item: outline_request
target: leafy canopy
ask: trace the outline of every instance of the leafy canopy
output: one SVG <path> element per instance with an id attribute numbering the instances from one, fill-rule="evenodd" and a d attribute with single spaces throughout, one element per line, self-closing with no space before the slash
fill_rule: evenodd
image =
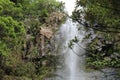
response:
<path id="1" fill-rule="evenodd" d="M 92 29 L 94 32 L 96 36 L 95 38 L 91 39 L 91 43 L 89 43 L 87 48 L 90 50 L 87 53 L 88 59 L 87 57 L 88 66 L 100 68 L 107 67 L 120 67 L 120 36 L 119 38 L 120 30 L 120 1 L 116 0 L 77 0 L 76 4 L 76 8 L 73 13 L 73 15 L 72 17 L 74 21 L 76 21 L 81 24 L 85 26 L 86 30 L 88 30 L 88 31 Z M 91 36 L 88 37 L 90 38 L 92 36 L 90 32 L 90 34 Z"/>

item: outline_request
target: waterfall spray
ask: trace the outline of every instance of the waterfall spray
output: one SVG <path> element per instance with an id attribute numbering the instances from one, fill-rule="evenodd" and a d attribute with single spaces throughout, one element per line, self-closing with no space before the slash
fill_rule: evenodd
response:
<path id="1" fill-rule="evenodd" d="M 58 53 L 60 57 L 61 57 L 59 61 L 61 62 L 61 64 L 57 66 L 57 71 L 55 72 L 56 76 L 54 78 L 50 79 L 47 80 L 118 80 L 120 79 L 115 79 L 114 76 L 109 75 L 114 72 L 113 70 L 109 69 L 102 69 L 102 73 L 101 71 L 98 71 L 86 72 L 85 67 L 85 54 L 84 56 L 85 50 L 85 43 L 82 42 L 82 40 L 85 36 L 85 34 L 84 27 L 81 25 L 76 24 L 78 23 L 73 23 L 71 19 L 69 17 L 64 24 L 63 24 L 58 32 L 59 34 L 57 35 L 56 42 L 57 40 L 57 45 L 59 45 L 57 55 Z M 60 1 L 64 1 L 66 5 L 65 5 L 69 15 L 70 15 L 72 14 L 72 10 L 75 4 L 75 0 L 58 0 Z M 72 44 L 71 41 L 72 40 L 73 40 L 77 38 L 78 40 L 76 43 L 74 40 Z M 79 31 L 78 29 L 78 25 L 81 29 Z M 73 5 L 69 4 L 72 2 L 73 2 Z M 72 6 L 67 6 L 70 5 Z"/>

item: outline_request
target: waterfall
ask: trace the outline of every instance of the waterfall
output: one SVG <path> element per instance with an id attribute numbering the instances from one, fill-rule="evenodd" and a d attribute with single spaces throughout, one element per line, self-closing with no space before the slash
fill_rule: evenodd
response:
<path id="1" fill-rule="evenodd" d="M 119 80 L 114 77 L 113 72 L 115 75 L 115 73 L 114 69 L 101 69 L 101 71 L 95 71 L 95 70 L 90 72 L 86 72 L 85 67 L 85 43 L 82 42 L 82 40 L 85 36 L 85 31 L 83 26 L 81 25 L 76 24 L 78 23 L 73 23 L 71 19 L 69 17 L 64 24 L 63 24 L 58 32 L 58 34 L 56 36 L 56 44 L 57 50 L 58 50 L 56 54 L 58 54 L 60 57 L 59 61 L 60 63 L 61 64 L 57 65 L 57 71 L 54 73 L 57 75 L 52 78 L 47 79 L 50 80 Z M 61 1 L 65 2 L 65 3 L 66 11 L 67 9 L 69 15 L 71 15 L 75 5 L 75 0 L 58 0 Z M 75 42 L 71 43 L 71 39 L 72 40 L 75 39 L 76 37 L 78 41 L 75 44 Z M 78 26 L 81 29 L 79 30 L 78 31 Z M 72 44 L 71 47 L 70 45 L 69 47 L 70 43 Z"/>
<path id="2" fill-rule="evenodd" d="M 81 80 L 86 80 L 83 78 L 86 78 L 82 75 L 84 75 L 84 70 L 83 72 L 84 66 L 84 56 L 81 55 L 84 54 L 85 50 L 80 47 L 82 46 L 83 48 L 84 44 L 83 45 L 81 41 L 83 40 L 82 39 L 84 36 L 85 31 L 78 31 L 77 27 L 78 27 L 76 23 L 73 23 L 71 19 L 68 18 L 66 22 L 61 27 L 59 33 L 58 43 L 60 43 L 57 45 L 62 45 L 58 48 L 61 48 L 58 53 L 59 54 L 61 54 L 63 60 L 61 60 L 64 68 L 62 70 L 58 70 L 57 74 L 58 73 L 61 77 L 62 76 L 63 79 L 59 79 L 62 80 L 79 80 L 81 75 Z M 68 15 L 71 15 L 75 5 L 75 0 L 58 0 L 61 1 L 65 2 L 65 10 L 68 11 Z M 69 41 L 75 38 L 76 36 L 79 41 L 80 42 L 74 43 L 73 42 L 72 49 L 70 48 L 68 44 L 71 42 Z M 80 26 L 81 28 L 83 27 L 81 26 Z M 59 78 L 55 79 L 58 80 L 58 79 Z"/>
<path id="3" fill-rule="evenodd" d="M 77 24 L 72 22 L 72 20 L 70 19 L 68 19 L 65 24 L 63 24 L 60 30 L 61 34 L 60 36 L 63 38 L 64 38 L 64 42 L 60 43 L 61 44 L 62 44 L 61 48 L 63 48 L 60 52 L 61 55 L 63 56 L 64 62 L 62 62 L 64 65 L 64 67 L 62 75 L 64 79 L 62 80 L 79 80 L 81 75 L 81 80 L 84 80 L 85 77 L 83 76 L 84 74 L 84 70 L 83 72 L 84 66 L 84 56 L 82 56 L 84 52 L 84 48 L 83 50 L 80 46 L 84 46 L 85 45 L 81 43 L 83 36 L 84 38 L 84 33 L 86 32 L 82 31 L 78 31 L 77 26 Z M 70 40 L 75 39 L 76 36 L 78 38 L 79 42 L 75 43 L 73 43 L 72 48 L 72 50 L 68 45 L 70 42 Z M 81 27 L 82 29 L 82 26 Z"/>
<path id="4" fill-rule="evenodd" d="M 85 67 L 85 43 L 82 42 L 82 38 L 83 39 L 85 35 L 85 31 L 83 26 L 81 25 L 76 24 L 78 23 L 73 23 L 71 19 L 68 18 L 64 24 L 63 24 L 58 32 L 58 35 L 56 37 L 57 45 L 60 45 L 56 48 L 58 48 L 58 53 L 57 53 L 60 57 L 59 61 L 60 63 L 57 67 L 56 76 L 52 79 L 50 80 L 116 80 L 118 79 L 114 79 L 110 74 L 114 72 L 112 69 L 108 70 L 110 69 L 105 69 L 102 71 L 106 73 L 103 73 L 99 71 L 86 72 Z M 72 48 L 69 46 L 70 41 L 76 38 L 75 37 L 79 40 L 77 43 L 73 43 Z M 78 30 L 78 27 L 82 29 Z M 109 74 L 104 74 L 107 73 Z M 109 76 L 111 77 L 108 77 Z"/>
<path id="5" fill-rule="evenodd" d="M 85 65 L 85 44 L 82 40 L 84 37 L 86 32 L 85 31 L 83 26 L 76 24 L 78 23 L 73 23 L 71 19 L 68 18 L 66 21 L 61 27 L 59 31 L 57 36 L 56 37 L 57 45 L 60 45 L 56 48 L 58 48 L 58 53 L 57 53 L 60 57 L 59 61 L 60 63 L 57 67 L 56 76 L 52 79 L 50 80 L 120 80 L 116 78 L 114 74 L 116 74 L 114 70 L 115 69 L 108 69 L 110 68 L 102 69 L 100 70 L 102 71 L 95 71 L 95 70 L 90 72 L 86 72 Z M 75 37 L 79 40 L 75 43 L 73 43 L 72 47 L 72 49 L 69 45 L 71 41 L 71 40 L 75 39 Z M 82 29 L 78 30 L 78 27 Z"/>
<path id="6" fill-rule="evenodd" d="M 84 38 L 84 33 L 86 32 L 82 31 L 78 31 L 77 26 L 77 24 L 72 22 L 72 20 L 70 19 L 68 19 L 65 24 L 64 23 L 60 29 L 59 37 L 58 39 L 60 43 L 58 44 L 61 44 L 61 48 L 60 46 L 61 49 L 58 54 L 61 54 L 62 58 L 64 62 L 61 63 L 65 65 L 62 66 L 64 67 L 63 70 L 58 71 L 59 75 L 60 75 L 64 78 L 66 78 L 61 80 L 79 80 L 79 76 L 82 75 L 82 77 L 81 78 L 83 77 L 84 62 L 84 58 L 83 53 L 84 53 L 84 49 L 83 49 L 79 46 L 83 46 L 85 45 L 81 43 L 83 36 Z M 80 42 L 74 43 L 73 42 L 72 49 L 67 45 L 71 42 L 69 41 L 76 38 L 74 37 L 77 37 L 79 41 Z M 84 79 L 80 79 L 83 80 L 84 80 Z M 58 80 L 57 78 L 56 80 Z M 82 29 L 82 26 L 81 27 Z"/>

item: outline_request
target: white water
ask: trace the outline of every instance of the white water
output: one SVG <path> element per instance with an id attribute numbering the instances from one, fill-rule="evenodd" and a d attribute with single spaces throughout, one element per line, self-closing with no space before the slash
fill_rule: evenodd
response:
<path id="1" fill-rule="evenodd" d="M 115 74 L 114 70 L 112 69 L 102 69 L 103 72 L 99 71 L 96 71 L 86 72 L 85 67 L 85 53 L 84 55 L 85 51 L 85 45 L 82 41 L 83 37 L 85 36 L 85 32 L 83 27 L 81 26 L 79 24 L 79 28 L 80 26 L 81 28 L 80 32 L 77 28 L 78 27 L 76 23 L 73 23 L 71 19 L 69 19 L 65 22 L 66 23 L 62 25 L 59 31 L 57 36 L 56 37 L 58 52 L 57 54 L 61 57 L 59 61 L 61 62 L 60 65 L 57 66 L 56 76 L 53 78 L 49 80 L 120 80 L 113 77 L 115 76 L 111 74 Z M 68 46 L 68 44 L 71 42 L 69 41 L 75 38 L 75 35 L 77 37 L 79 41 L 78 43 L 74 43 L 73 47 L 71 50 Z"/>
<path id="2" fill-rule="evenodd" d="M 113 72 L 115 71 L 111 69 L 103 69 L 104 72 L 106 72 L 106 74 L 99 71 L 97 71 L 89 72 L 89 73 L 85 71 L 85 54 L 84 56 L 85 50 L 83 49 L 85 46 L 84 42 L 83 44 L 82 41 L 83 37 L 85 36 L 85 32 L 83 27 L 81 26 L 79 24 L 79 28 L 80 26 L 81 28 L 80 32 L 77 28 L 78 27 L 76 23 L 73 23 L 71 19 L 67 19 L 67 20 L 61 27 L 58 33 L 58 35 L 56 35 L 56 46 L 58 50 L 58 53 L 57 54 L 61 57 L 59 61 L 60 63 L 61 61 L 61 64 L 57 66 L 56 76 L 53 78 L 48 80 L 118 80 L 120 79 L 115 79 L 114 76 L 111 75 L 112 71 Z M 60 1 L 64 1 L 66 5 L 65 5 L 69 15 L 71 15 L 75 5 L 75 0 L 58 0 Z M 79 40 L 80 41 L 76 44 L 75 42 L 72 49 L 69 48 L 68 45 L 70 43 L 70 39 L 71 40 L 75 38 L 75 35 Z"/>
<path id="3" fill-rule="evenodd" d="M 64 66 L 63 70 L 58 71 L 59 74 L 60 72 L 60 77 L 61 75 L 64 79 L 61 80 L 79 80 L 80 75 L 81 76 L 81 80 L 85 80 L 84 73 L 83 68 L 84 70 L 84 59 L 83 57 L 85 56 L 79 56 L 82 55 L 84 53 L 84 49 L 83 49 L 79 46 L 77 45 L 80 44 L 81 46 L 85 46 L 81 43 L 81 40 L 84 36 L 84 31 L 78 31 L 77 26 L 77 25 L 73 23 L 70 19 L 68 19 L 65 24 L 61 27 L 60 32 L 61 35 L 58 37 L 60 37 L 64 40 L 59 44 L 63 44 L 61 46 L 62 49 L 60 50 L 60 54 L 63 56 L 64 62 L 61 62 L 64 64 L 63 68 Z M 68 44 L 71 42 L 69 41 L 75 38 L 75 36 L 80 40 L 79 43 L 76 44 L 75 42 L 72 49 L 71 50 L 68 46 Z M 59 39 L 60 41 L 62 40 L 60 39 Z"/>
<path id="4" fill-rule="evenodd" d="M 81 43 L 81 41 L 84 36 L 84 34 L 85 32 L 81 30 L 82 31 L 78 31 L 77 26 L 77 24 L 72 22 L 72 20 L 70 19 L 68 19 L 65 24 L 63 24 L 60 30 L 60 33 L 59 38 L 61 37 L 61 39 L 59 39 L 59 45 L 61 44 L 61 47 L 59 48 L 62 48 L 59 53 L 63 56 L 63 60 L 64 60 L 62 63 L 64 68 L 62 70 L 58 70 L 58 74 L 64 78 L 64 79 L 61 80 L 80 80 L 80 76 L 81 76 L 81 80 L 85 80 L 84 73 L 83 68 L 84 70 L 84 58 L 81 58 L 85 56 L 78 56 L 81 55 L 85 52 L 84 51 L 80 46 L 82 46 L 83 46 L 85 45 Z M 59 0 L 57 1 L 61 1 L 65 2 L 65 9 L 68 13 L 68 15 L 72 15 L 72 12 L 75 6 L 75 0 Z M 80 40 L 79 43 L 75 44 L 74 44 L 72 49 L 69 48 L 68 45 L 70 42 L 70 40 L 74 39 L 76 37 Z M 81 45 L 79 46 L 77 45 L 79 44 Z M 56 80 L 58 80 L 57 78 Z"/>

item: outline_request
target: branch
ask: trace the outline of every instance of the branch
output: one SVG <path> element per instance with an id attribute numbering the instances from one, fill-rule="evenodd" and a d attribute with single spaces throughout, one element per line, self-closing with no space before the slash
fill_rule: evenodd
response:
<path id="1" fill-rule="evenodd" d="M 109 30 L 105 30 L 105 27 L 104 30 L 96 28 L 97 27 L 91 27 L 85 22 L 82 23 L 81 21 L 77 20 L 78 23 L 86 27 L 91 28 L 98 31 L 103 32 L 116 33 L 120 33 L 120 31 Z M 104 27 L 106 26 L 101 26 Z"/>
<path id="2" fill-rule="evenodd" d="M 77 43 L 76 43 L 78 46 L 86 51 L 90 52 L 92 51 L 88 49 L 84 47 L 83 47 Z"/>
<path id="3" fill-rule="evenodd" d="M 71 49 L 73 52 L 74 53 L 78 56 L 81 57 L 85 55 L 86 54 L 82 54 L 80 55 L 77 53 L 71 48 Z"/>
<path id="4" fill-rule="evenodd" d="M 94 28 L 96 27 L 90 27 L 93 29 L 98 31 L 103 32 L 115 33 L 120 33 L 120 31 L 109 30 L 105 29 L 107 30 L 103 29 L 105 30 Z"/>

